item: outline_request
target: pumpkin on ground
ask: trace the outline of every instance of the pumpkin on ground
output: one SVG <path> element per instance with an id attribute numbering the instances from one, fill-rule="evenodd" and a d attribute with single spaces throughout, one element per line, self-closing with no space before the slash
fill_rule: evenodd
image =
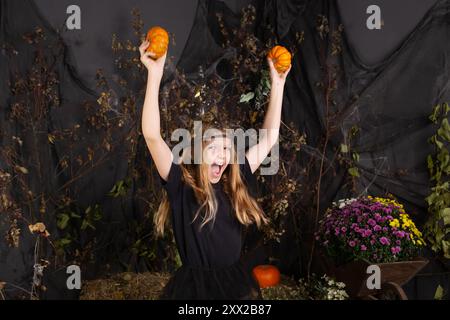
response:
<path id="1" fill-rule="evenodd" d="M 264 288 L 268 287 L 275 286 L 280 282 L 280 272 L 277 267 L 276 267 L 272 265 L 259 265 L 253 268 L 253 275 L 258 282 L 260 288 Z"/>
<path id="2" fill-rule="evenodd" d="M 283 73 L 290 67 L 291 63 L 291 55 L 290 53 L 285 47 L 277 45 L 271 49 L 268 55 L 268 58 L 272 60 L 273 63 L 275 68 L 279 73 Z"/>
<path id="3" fill-rule="evenodd" d="M 149 41 L 149 45 L 146 51 L 154 53 L 155 55 L 154 59 L 157 59 L 165 54 L 168 48 L 169 40 L 169 36 L 166 30 L 159 26 L 155 26 L 150 29 L 147 33 L 146 40 Z"/>

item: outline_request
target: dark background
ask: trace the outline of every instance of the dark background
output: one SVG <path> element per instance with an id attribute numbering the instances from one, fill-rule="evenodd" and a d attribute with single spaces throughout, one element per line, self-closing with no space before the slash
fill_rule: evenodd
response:
<path id="1" fill-rule="evenodd" d="M 63 26 L 67 18 L 66 9 L 69 5 L 75 4 L 81 8 L 82 23 L 81 30 L 74 30 L 63 32 L 63 38 L 71 49 L 79 74 L 86 83 L 93 87 L 95 73 L 98 68 L 104 69 L 111 76 L 113 69 L 113 62 L 111 50 L 111 35 L 115 33 L 126 39 L 131 38 L 132 32 L 130 28 L 131 16 L 130 12 L 132 7 L 137 7 L 141 10 L 143 19 L 145 23 L 144 29 L 154 25 L 164 25 L 167 30 L 175 35 L 176 45 L 171 47 L 170 54 L 175 57 L 174 62 L 178 61 L 190 32 L 196 11 L 197 1 L 193 0 L 185 0 L 119 1 L 97 0 L 99 1 L 37 0 L 35 2 L 41 13 L 55 29 L 63 30 Z M 378 1 L 360 0 L 337 0 L 348 39 L 363 62 L 370 65 L 380 61 L 393 52 L 414 28 L 430 7 L 434 4 L 437 0 L 397 0 L 393 1 L 385 0 Z M 366 8 L 374 4 L 381 8 L 381 18 L 384 24 L 380 30 L 369 30 L 366 26 L 367 17 Z M 237 12 L 250 1 L 246 0 L 223 0 L 233 11 Z"/>
<path id="2" fill-rule="evenodd" d="M 80 80 L 90 89 L 95 90 L 95 75 L 98 68 L 104 69 L 107 78 L 113 78 L 115 74 L 111 44 L 111 34 L 116 33 L 123 39 L 132 38 L 132 31 L 130 27 L 131 15 L 131 8 L 136 7 L 140 9 L 145 23 L 144 29 L 157 24 L 162 25 L 175 36 L 176 45 L 170 47 L 170 53 L 177 63 L 181 57 L 192 28 L 197 8 L 197 1 L 166 0 L 140 1 L 79 1 L 37 0 L 35 3 L 40 15 L 55 29 L 59 29 L 68 47 L 68 54 Z M 436 0 L 399 0 L 393 1 L 337 0 L 339 13 L 345 28 L 345 34 L 349 45 L 362 65 L 369 66 L 376 65 L 382 62 L 398 49 Z M 29 283 L 29 259 L 32 255 L 32 246 L 27 247 L 21 252 L 10 250 L 0 244 L 0 279 L 13 283 Z M 118 179 L 125 169 L 120 162 L 111 163 L 108 170 L 97 172 L 96 178 L 79 184 L 86 187 L 83 199 L 86 203 L 94 203 L 100 201 L 111 184 Z M 413 297 L 432 297 L 437 285 L 449 278 L 425 277 L 421 281 L 413 282 L 408 285 Z M 66 11 L 67 5 L 78 4 L 81 9 L 81 30 L 65 31 L 63 26 L 67 17 Z M 366 7 L 372 4 L 381 6 L 382 30 L 367 30 L 366 25 Z M 13 21 L 18 25 L 23 25 L 24 29 L 31 28 L 26 16 L 20 11 L 2 11 L 1 16 L 1 26 L 5 27 L 5 21 Z M 251 1 L 224 1 L 235 13 L 243 6 Z M 285 111 L 297 118 L 302 118 L 304 110 L 296 112 L 293 106 L 288 103 Z M 62 271 L 55 283 L 62 285 L 66 275 Z M 7 4 L 17 0 L 2 0 L 2 9 Z M 58 121 L 62 122 L 67 121 L 61 113 Z M 58 297 L 59 292 L 49 294 L 50 298 Z M 0 108 L 4 108 L 5 100 L 0 100 Z M 378 101 L 384 101 L 381 93 Z M 5 63 L 0 69 L 6 69 Z M 304 109 L 311 107 L 305 104 Z M 390 88 L 390 83 L 384 84 Z M 422 110 L 416 110 L 418 115 Z M 120 216 L 119 220 L 127 217 Z M 403 112 L 399 109 L 399 115 Z M 68 97 L 69 102 L 72 97 Z"/>

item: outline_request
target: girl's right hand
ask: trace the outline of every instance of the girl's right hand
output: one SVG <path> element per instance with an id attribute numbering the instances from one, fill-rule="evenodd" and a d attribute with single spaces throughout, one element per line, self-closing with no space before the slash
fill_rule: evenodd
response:
<path id="1" fill-rule="evenodd" d="M 139 49 L 141 57 L 140 58 L 141 61 L 147 69 L 149 73 L 149 76 L 158 81 L 162 79 L 167 52 L 159 58 L 154 60 L 155 54 L 151 52 L 145 52 L 150 43 L 146 40 L 140 45 Z"/>

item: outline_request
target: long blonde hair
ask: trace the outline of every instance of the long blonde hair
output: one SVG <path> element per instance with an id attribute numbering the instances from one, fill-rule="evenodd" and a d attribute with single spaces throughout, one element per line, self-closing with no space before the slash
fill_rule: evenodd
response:
<path id="1" fill-rule="evenodd" d="M 242 178 L 239 165 L 237 161 L 237 153 L 232 142 L 231 155 L 232 160 L 223 173 L 222 177 L 224 184 L 224 190 L 230 199 L 236 217 L 240 223 L 247 226 L 255 222 L 258 227 L 269 222 L 258 202 L 250 195 Z M 203 161 L 199 164 L 187 164 L 183 161 L 179 164 L 182 171 L 182 180 L 193 189 L 196 199 L 200 206 L 194 216 L 193 222 L 201 216 L 202 219 L 201 228 L 210 222 L 214 223 L 218 207 L 218 203 L 213 190 L 213 187 L 209 180 L 208 171 L 208 165 Z M 163 198 L 158 210 L 154 216 L 154 223 L 157 235 L 163 236 L 165 227 L 169 220 L 171 210 L 167 192 L 163 189 Z M 193 148 L 186 148 L 182 156 L 183 160 L 190 152 L 192 160 L 193 152 Z M 202 147 L 205 148 L 209 141 L 202 140 Z"/>

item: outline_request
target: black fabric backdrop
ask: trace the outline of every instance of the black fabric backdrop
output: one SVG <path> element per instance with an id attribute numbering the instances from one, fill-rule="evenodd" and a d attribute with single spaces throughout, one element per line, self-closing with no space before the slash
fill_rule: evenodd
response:
<path id="1" fill-rule="evenodd" d="M 397 49 L 382 61 L 370 66 L 363 63 L 349 43 L 344 31 L 342 53 L 332 61 L 340 70 L 335 105 L 343 115 L 340 120 L 342 136 L 355 123 L 361 132 L 351 146 L 361 155 L 358 166 L 361 177 L 357 190 L 377 194 L 389 191 L 402 201 L 421 223 L 426 219 L 425 197 L 429 190 L 425 156 L 432 151 L 426 140 L 434 130 L 428 119 L 433 106 L 450 100 L 449 63 L 449 1 L 441 0 L 435 4 Z M 312 1 L 273 1 L 256 1 L 260 25 L 275 25 L 279 43 L 288 45 L 294 42 L 296 31 L 303 31 L 305 39 L 294 58 L 293 67 L 287 85 L 283 108 L 283 119 L 290 119 L 307 134 L 309 147 L 304 150 L 304 162 L 314 154 L 315 139 L 322 133 L 324 124 L 324 106 L 323 93 L 316 85 L 323 75 L 321 58 L 328 55 L 331 48 L 324 44 L 316 29 L 318 14 L 328 18 L 330 31 L 335 29 L 342 22 L 336 2 L 324 0 Z M 29 46 L 25 45 L 21 35 L 40 24 L 48 34 L 47 41 L 51 44 L 58 36 L 39 14 L 32 1 L 2 1 L 0 38 L 2 46 L 0 70 L 0 135 L 2 147 L 13 144 L 11 137 L 22 129 L 7 117 L 14 102 L 8 86 L 15 72 L 25 75 L 33 60 Z M 216 60 L 223 52 L 220 46 L 220 36 L 214 19 L 217 12 L 221 12 L 227 24 L 235 25 L 238 17 L 221 2 L 200 0 L 191 33 L 177 66 L 188 73 L 195 73 L 199 65 Z M 83 84 L 73 67 L 69 48 L 62 48 L 64 54 L 54 61 L 60 81 L 58 88 L 61 105 L 47 113 L 49 127 L 41 130 L 69 128 L 84 119 L 79 107 L 86 100 L 96 100 L 96 94 Z M 22 232 L 20 249 L 12 249 L 0 240 L 0 280 L 26 286 L 31 282 L 34 238 L 26 232 Z M 102 197 L 127 168 L 120 162 L 120 149 L 108 162 L 73 186 L 78 192 L 81 203 L 89 204 Z M 61 144 L 48 145 L 45 134 L 40 144 L 43 148 L 38 152 L 41 163 L 48 163 L 47 172 L 30 172 L 29 178 L 34 190 L 55 190 L 65 182 L 66 177 L 53 175 L 59 154 L 64 154 L 66 146 Z M 433 261 L 424 272 L 406 286 L 410 298 L 432 298 L 437 284 L 441 284 L 448 292 L 450 279 L 443 265 Z M 127 236 L 121 228 L 104 226 L 100 247 L 107 242 L 108 248 L 98 252 L 98 264 L 113 262 L 117 256 L 128 257 L 125 244 Z M 78 293 L 62 289 L 65 282 L 65 270 L 61 268 L 49 273 L 46 280 L 49 289 L 44 298 L 74 298 Z M 335 199 L 350 195 L 348 190 L 342 190 L 344 171 L 338 168 L 335 178 L 324 182 L 322 202 L 323 208 Z M 294 274 L 302 253 L 292 251 L 292 235 L 287 235 L 276 250 L 283 253 L 281 263 L 283 271 Z M 118 224 L 140 215 L 133 203 L 129 202 L 119 210 L 115 201 L 106 201 L 102 203 L 110 214 L 106 220 Z M 87 143 L 96 139 L 87 132 L 79 132 L 83 138 L 77 147 L 82 151 Z M 25 162 L 37 152 L 22 148 L 20 152 Z M 0 231 L 3 235 L 8 230 L 7 219 L 0 216 Z M 14 56 L 8 55 L 3 44 L 11 45 L 19 54 Z M 330 142 L 328 155 L 342 140 L 338 137 Z M 51 233 L 56 230 L 55 221 L 50 219 L 46 223 Z M 14 22 L 18 11 L 22 21 L 28 21 L 27 25 Z M 32 145 L 31 137 L 22 136 L 25 146 Z M 262 41 L 265 37 L 260 28 L 254 31 Z M 0 170 L 9 170 L 6 163 L 0 162 Z M 135 271 L 144 271 L 146 267 L 137 265 Z M 95 266 L 90 273 L 90 277 L 97 276 Z M 55 52 L 49 48 L 48 55 Z"/>

